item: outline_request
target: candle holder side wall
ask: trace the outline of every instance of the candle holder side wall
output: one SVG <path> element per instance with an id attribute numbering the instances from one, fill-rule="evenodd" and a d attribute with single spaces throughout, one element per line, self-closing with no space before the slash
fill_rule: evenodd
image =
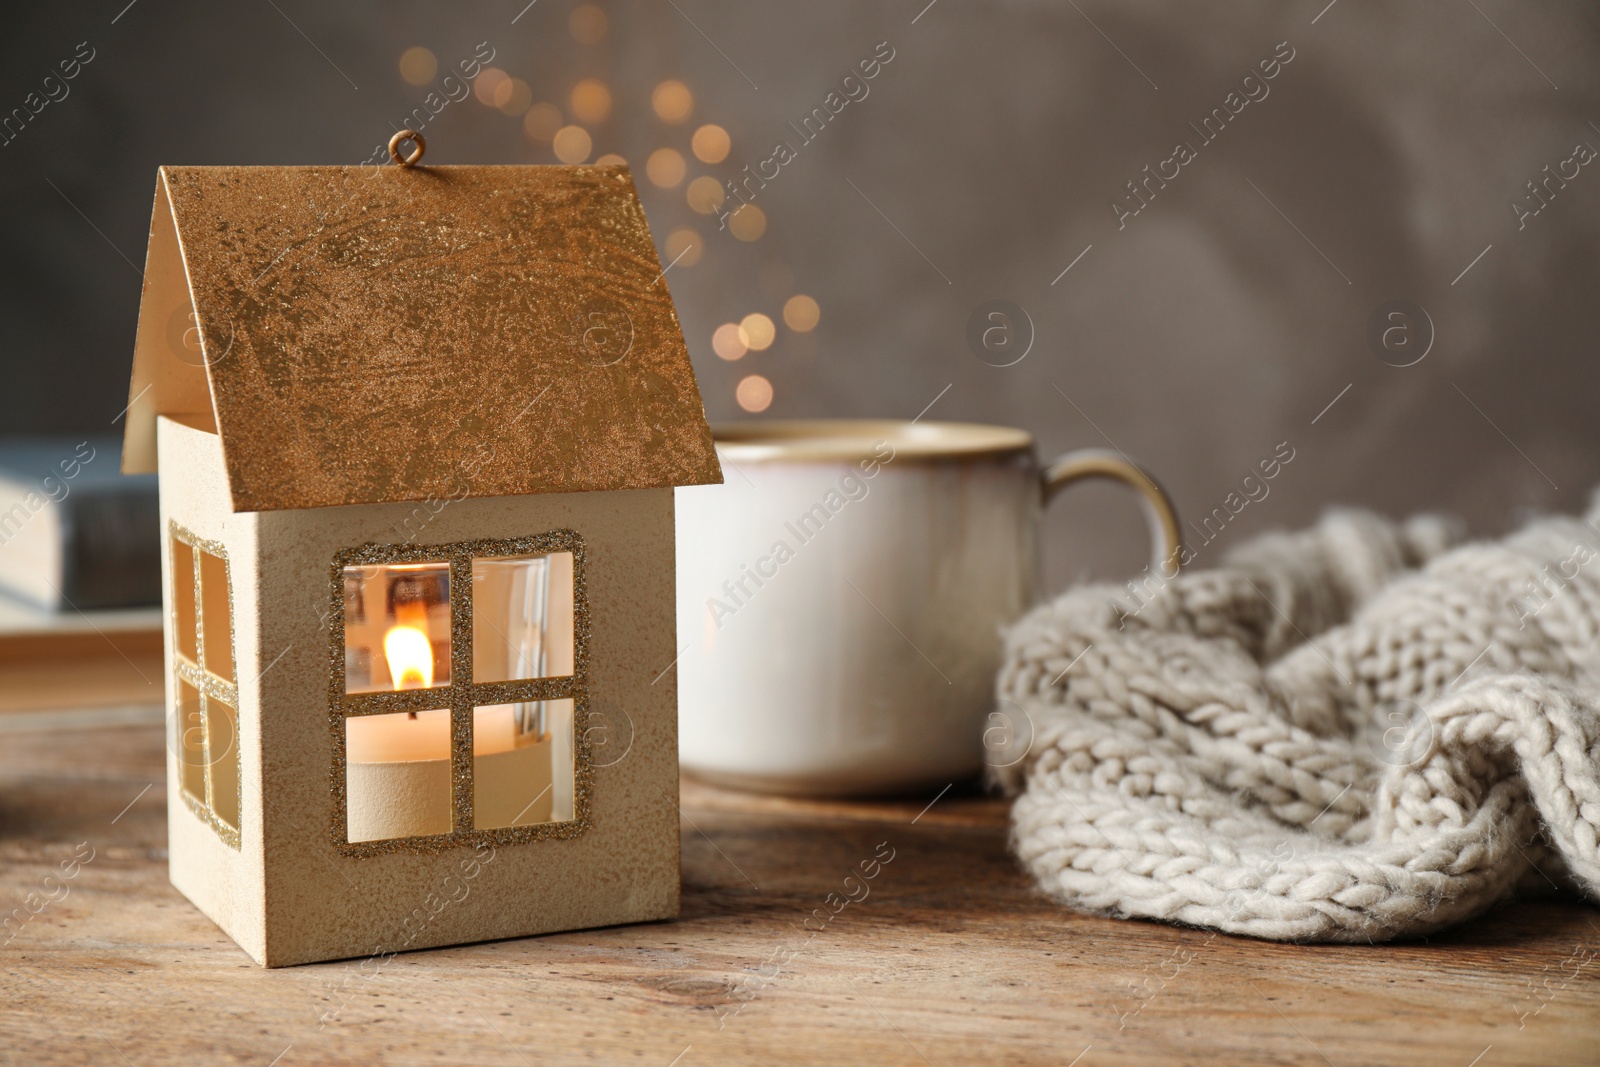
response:
<path id="1" fill-rule="evenodd" d="M 235 741 L 238 776 L 238 825 L 227 839 L 213 818 L 185 792 L 179 674 L 177 612 L 168 610 L 164 624 L 168 727 L 167 788 L 169 875 L 172 884 L 259 961 L 266 953 L 266 859 L 263 846 L 263 767 L 260 724 L 252 694 L 254 682 L 269 664 L 260 658 L 257 590 L 251 578 L 259 551 L 259 514 L 232 511 L 218 436 L 164 417 L 157 427 L 163 453 L 163 475 L 159 484 L 161 525 L 167 544 L 162 559 L 164 590 L 176 589 L 171 534 L 175 527 L 226 557 L 230 579 L 233 664 L 237 702 Z"/>

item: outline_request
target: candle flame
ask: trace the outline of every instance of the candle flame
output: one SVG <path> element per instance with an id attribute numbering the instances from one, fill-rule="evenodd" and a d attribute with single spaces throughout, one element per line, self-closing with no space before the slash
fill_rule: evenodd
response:
<path id="1" fill-rule="evenodd" d="M 384 639 L 384 651 L 395 690 L 432 687 L 434 679 L 433 650 L 427 634 L 416 626 L 396 625 L 388 630 Z"/>

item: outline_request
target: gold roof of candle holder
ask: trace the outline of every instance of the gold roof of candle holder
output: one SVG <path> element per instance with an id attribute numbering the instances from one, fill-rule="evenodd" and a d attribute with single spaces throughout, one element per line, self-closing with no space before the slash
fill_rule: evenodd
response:
<path id="1" fill-rule="evenodd" d="M 130 473 L 156 470 L 155 420 L 161 413 L 220 434 L 236 512 L 478 496 L 661 487 L 722 481 L 688 354 L 641 205 L 625 166 L 363 166 L 333 167 L 164 167 L 159 171 L 127 416 L 123 468 Z"/>

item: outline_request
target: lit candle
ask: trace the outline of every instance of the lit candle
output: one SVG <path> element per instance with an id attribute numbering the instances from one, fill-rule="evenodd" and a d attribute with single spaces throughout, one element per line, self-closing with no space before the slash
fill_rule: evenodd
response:
<path id="1" fill-rule="evenodd" d="M 452 825 L 451 752 L 451 717 L 448 708 L 346 718 L 347 797 L 347 828 L 350 841 L 379 840 L 449 833 Z M 394 690 L 431 688 L 434 678 L 432 645 L 427 634 L 425 608 L 399 604 L 396 623 L 384 635 L 383 648 Z M 474 730 L 479 745 L 496 741 L 502 733 L 484 721 L 484 731 Z"/>

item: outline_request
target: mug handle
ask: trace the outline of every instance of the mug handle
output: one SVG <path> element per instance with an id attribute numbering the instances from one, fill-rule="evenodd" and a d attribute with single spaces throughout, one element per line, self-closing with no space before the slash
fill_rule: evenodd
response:
<path id="1" fill-rule="evenodd" d="M 1150 526 L 1153 546 L 1153 570 L 1162 578 L 1175 577 L 1180 566 L 1181 532 L 1176 509 L 1168 493 L 1151 474 L 1120 453 L 1099 449 L 1084 449 L 1064 454 L 1046 466 L 1041 473 L 1043 501 L 1047 505 L 1059 493 L 1069 485 L 1088 478 L 1109 478 L 1133 487 L 1141 494 Z"/>

